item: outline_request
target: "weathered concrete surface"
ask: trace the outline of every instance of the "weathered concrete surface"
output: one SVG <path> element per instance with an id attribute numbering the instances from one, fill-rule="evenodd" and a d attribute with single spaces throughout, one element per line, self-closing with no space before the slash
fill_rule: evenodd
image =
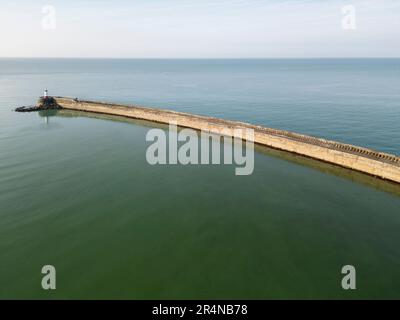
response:
<path id="1" fill-rule="evenodd" d="M 236 136 L 234 129 L 254 129 L 254 142 L 266 146 L 302 155 L 362 172 L 395 182 L 400 183 L 400 158 L 396 156 L 375 151 L 368 149 L 355 146 L 285 131 L 262 127 L 240 122 L 232 121 L 165 110 L 141 107 L 133 105 L 129 106 L 96 102 L 76 100 L 71 98 L 55 97 L 56 101 L 61 107 L 66 109 L 115 115 L 167 124 L 175 121 L 178 126 L 201 130 L 213 133 Z"/>

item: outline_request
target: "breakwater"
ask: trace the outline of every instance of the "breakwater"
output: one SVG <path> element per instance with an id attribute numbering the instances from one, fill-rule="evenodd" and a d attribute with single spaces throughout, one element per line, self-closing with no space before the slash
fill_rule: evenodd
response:
<path id="1" fill-rule="evenodd" d="M 234 129 L 254 129 L 254 143 L 312 158 L 337 165 L 398 183 L 400 183 L 400 157 L 356 146 L 281 130 L 273 129 L 241 122 L 227 120 L 172 111 L 132 105 L 124 105 L 80 100 L 62 97 L 53 97 L 59 106 L 66 109 L 89 112 L 121 116 L 166 124 L 174 122 L 181 127 L 186 127 L 218 134 L 222 132 L 234 132 Z"/>

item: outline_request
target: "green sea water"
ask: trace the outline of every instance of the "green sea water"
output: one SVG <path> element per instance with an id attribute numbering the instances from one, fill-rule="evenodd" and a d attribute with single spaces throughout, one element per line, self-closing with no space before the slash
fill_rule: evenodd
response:
<path id="1" fill-rule="evenodd" d="M 286 129 L 297 123 L 297 131 L 353 142 L 398 154 L 398 126 L 392 121 L 400 115 L 398 93 L 388 85 L 367 102 L 360 91 L 352 91 L 353 100 L 339 95 L 336 110 L 329 109 L 336 104 L 329 89 L 314 96 L 300 95 L 299 111 L 287 112 L 286 104 L 296 111 L 296 93 L 306 83 L 318 82 L 314 77 L 333 77 L 340 69 L 336 60 L 324 66 L 308 62 L 265 62 L 263 69 L 237 62 L 222 66 L 198 62 L 157 61 L 164 66 L 157 72 L 140 61 L 112 61 L 104 62 L 49 60 L 0 60 L 0 228 L 0 298 L 75 299 L 178 299 L 359 298 L 400 298 L 400 186 L 315 161 L 260 147 L 256 147 L 254 173 L 249 176 L 235 176 L 233 165 L 151 166 L 146 161 L 146 132 L 155 125 L 145 122 L 71 112 L 19 114 L 11 111 L 14 106 L 33 103 L 44 87 L 54 87 L 57 94 L 120 102 L 132 102 L 181 110 L 265 124 Z M 307 80 L 286 84 L 292 100 L 282 94 L 281 110 L 263 90 L 232 94 L 232 79 L 243 77 L 264 81 L 277 69 L 285 69 L 289 72 Z M 45 292 L 41 287 L 41 267 L 50 264 L 57 269 L 57 290 Z M 349 264 L 355 266 L 357 273 L 357 290 L 343 291 L 341 267 Z M 371 66 L 372 83 L 387 75 L 397 84 L 400 78 L 390 69 L 385 61 Z M 353 111 L 357 95 L 366 120 L 358 127 L 348 117 Z M 363 63 L 358 69 L 351 63 L 351 68 L 365 83 Z M 377 117 L 373 103 L 382 110 Z M 169 76 L 168 85 L 161 81 Z M 208 76 L 210 80 L 208 87 L 204 84 Z M 381 138 L 368 139 L 369 135 Z"/>

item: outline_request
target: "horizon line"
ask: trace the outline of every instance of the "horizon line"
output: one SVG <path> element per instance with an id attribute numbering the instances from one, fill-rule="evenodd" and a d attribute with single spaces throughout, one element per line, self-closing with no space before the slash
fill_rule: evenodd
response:
<path id="1" fill-rule="evenodd" d="M 384 56 L 380 57 L 374 56 L 345 57 L 341 56 L 321 57 L 80 57 L 76 56 L 64 57 L 24 57 L 20 56 L 14 57 L 7 56 L 1 57 L 0 55 L 0 59 L 87 59 L 118 60 L 269 60 L 267 59 L 275 60 L 279 59 L 284 60 L 305 59 L 400 59 L 400 56 Z"/>

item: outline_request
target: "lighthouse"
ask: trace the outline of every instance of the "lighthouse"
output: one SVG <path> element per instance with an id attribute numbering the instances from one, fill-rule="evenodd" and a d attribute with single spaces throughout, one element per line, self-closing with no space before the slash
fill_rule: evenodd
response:
<path id="1" fill-rule="evenodd" d="M 48 91 L 46 88 L 44 91 L 44 96 L 43 94 L 44 99 L 47 99 L 48 95 Z"/>

